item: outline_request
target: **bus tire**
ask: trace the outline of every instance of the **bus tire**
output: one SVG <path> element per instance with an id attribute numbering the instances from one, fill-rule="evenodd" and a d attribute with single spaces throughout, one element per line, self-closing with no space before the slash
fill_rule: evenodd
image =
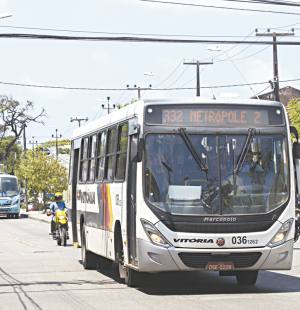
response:
<path id="1" fill-rule="evenodd" d="M 239 285 L 248 286 L 255 285 L 255 284 L 257 280 L 258 275 L 258 271 L 257 270 L 255 271 L 237 271 L 236 274 L 236 278 Z"/>
<path id="2" fill-rule="evenodd" d="M 14 217 L 15 219 L 19 219 L 19 214 L 17 213 L 13 215 L 15 216 Z"/>
<path id="3" fill-rule="evenodd" d="M 83 226 L 81 238 L 82 242 L 81 249 L 81 254 L 82 264 L 84 268 L 85 269 L 90 270 L 94 270 L 97 268 L 98 256 L 95 254 L 91 252 L 86 249 L 86 239 L 84 226 Z"/>
<path id="4" fill-rule="evenodd" d="M 116 268 L 118 278 L 124 280 L 125 284 L 129 287 L 136 287 L 138 284 L 138 272 L 132 269 L 127 266 L 124 266 L 124 252 L 122 240 L 121 236 L 119 236 L 117 245 L 116 249 L 116 253 L 115 270 Z"/>
<path id="5" fill-rule="evenodd" d="M 134 287 L 138 286 L 139 280 L 139 273 L 136 271 L 130 268 L 126 267 L 124 280 L 126 285 L 129 287 Z"/>

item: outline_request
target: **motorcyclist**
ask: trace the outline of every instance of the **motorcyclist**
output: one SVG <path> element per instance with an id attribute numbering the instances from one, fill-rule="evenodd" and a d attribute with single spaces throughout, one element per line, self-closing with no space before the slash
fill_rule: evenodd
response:
<path id="1" fill-rule="evenodd" d="M 56 225 L 55 220 L 55 213 L 57 210 L 61 210 L 62 211 L 66 209 L 66 206 L 64 201 L 63 200 L 63 196 L 61 192 L 56 192 L 54 196 L 54 200 L 50 205 L 50 211 L 52 216 L 51 223 L 51 233 L 49 233 L 53 235 L 53 238 L 55 238 Z"/>

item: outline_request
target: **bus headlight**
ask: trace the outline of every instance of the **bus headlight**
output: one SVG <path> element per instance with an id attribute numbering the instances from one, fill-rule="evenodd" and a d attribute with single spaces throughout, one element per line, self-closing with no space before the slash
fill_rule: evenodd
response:
<path id="1" fill-rule="evenodd" d="M 292 226 L 294 219 L 290 219 L 284 223 L 272 239 L 270 243 L 269 244 L 270 247 L 274 247 L 279 245 L 285 242 L 286 240 L 286 238 Z"/>
<path id="2" fill-rule="evenodd" d="M 141 222 L 144 229 L 150 241 L 154 244 L 159 246 L 166 247 L 166 248 L 170 246 L 169 242 L 165 239 L 162 235 L 152 223 L 144 219 L 141 219 Z"/>
<path id="3" fill-rule="evenodd" d="M 11 204 L 12 205 L 14 205 L 19 203 L 19 197 L 17 196 L 13 198 L 12 197 Z"/>

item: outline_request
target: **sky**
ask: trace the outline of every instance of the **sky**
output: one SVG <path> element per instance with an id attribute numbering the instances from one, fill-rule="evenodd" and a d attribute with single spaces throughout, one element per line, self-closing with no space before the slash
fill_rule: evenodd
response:
<path id="1" fill-rule="evenodd" d="M 2 82 L 43 85 L 97 88 L 126 88 L 126 85 L 145 87 L 151 84 L 153 88 L 188 87 L 196 87 L 196 67 L 183 65 L 184 60 L 214 61 L 213 65 L 201 66 L 201 86 L 209 87 L 201 90 L 201 97 L 208 98 L 217 97 L 248 98 L 263 91 L 269 85 L 217 88 L 212 86 L 269 81 L 273 77 L 272 48 L 260 45 L 230 45 L 184 44 L 111 42 L 83 42 L 39 40 L 6 39 L 0 38 L 0 95 L 8 96 L 23 103 L 28 100 L 34 102 L 35 110 L 31 113 L 38 113 L 43 107 L 46 111 L 45 125 L 30 125 L 27 131 L 28 141 L 33 139 L 39 142 L 50 140 L 56 129 L 65 138 L 70 138 L 78 123 L 69 121 L 71 117 L 88 117 L 91 121 L 108 112 L 100 107 L 110 98 L 111 105 L 127 102 L 137 97 L 137 91 L 82 91 L 24 87 L 1 84 Z M 0 33 L 29 33 L 67 35 L 94 35 L 90 33 L 44 31 L 32 29 L 11 28 L 22 27 L 115 33 L 128 33 L 170 35 L 216 36 L 220 39 L 229 39 L 225 36 L 237 36 L 241 39 L 265 40 L 269 39 L 255 37 L 255 27 L 262 33 L 269 27 L 273 31 L 288 31 L 295 27 L 295 41 L 300 34 L 300 8 L 286 8 L 282 6 L 249 5 L 218 0 L 178 0 L 177 2 L 293 12 L 299 12 L 299 16 L 265 13 L 236 11 L 146 2 L 135 0 L 7 0 L 0 0 L 0 17 L 9 14 L 14 15 L 9 18 L 0 19 Z M 300 78 L 300 46 L 278 46 L 280 80 L 295 79 Z M 154 98 L 194 96 L 196 90 L 186 90 L 172 91 L 142 91 L 142 98 Z M 300 81 L 281 83 L 281 87 L 289 85 L 300 89 Z M 96 33 L 100 37 L 106 34 Z"/>

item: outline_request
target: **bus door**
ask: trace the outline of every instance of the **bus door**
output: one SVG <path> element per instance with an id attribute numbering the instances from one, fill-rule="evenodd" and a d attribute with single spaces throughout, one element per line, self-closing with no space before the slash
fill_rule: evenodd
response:
<path id="1" fill-rule="evenodd" d="M 73 140 L 73 145 L 72 152 L 70 169 L 71 189 L 71 216 L 72 228 L 73 242 L 78 242 L 77 229 L 77 202 L 76 193 L 77 189 L 78 171 L 79 158 L 80 144 L 80 140 L 75 140 L 74 142 Z"/>
<path id="2" fill-rule="evenodd" d="M 129 145 L 127 167 L 127 215 L 127 229 L 128 251 L 128 259 L 129 263 L 135 265 L 137 255 L 136 250 L 136 186 L 137 164 L 138 143 L 139 137 L 139 126 L 136 119 L 129 120 Z"/>

